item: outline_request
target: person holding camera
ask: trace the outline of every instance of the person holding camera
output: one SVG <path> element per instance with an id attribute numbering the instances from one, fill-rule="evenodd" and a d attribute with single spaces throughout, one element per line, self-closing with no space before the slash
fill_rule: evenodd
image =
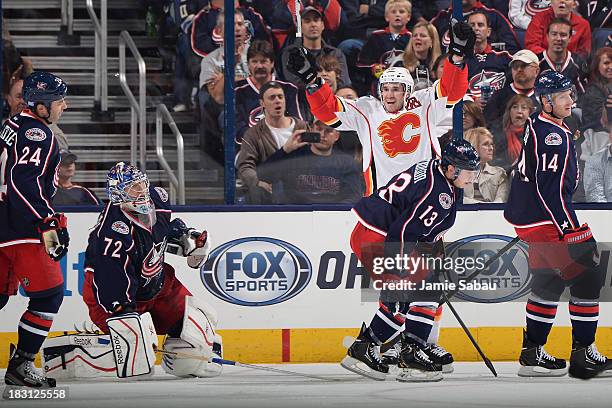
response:
<path id="1" fill-rule="evenodd" d="M 297 130 L 288 138 L 284 145 L 268 158 L 257 170 L 259 179 L 272 185 L 273 200 L 278 203 L 297 204 L 347 203 L 353 204 L 358 201 L 363 194 L 364 188 L 359 167 L 352 157 L 342 152 L 333 149 L 333 145 L 339 139 L 339 132 L 320 121 L 316 121 L 313 131 Z"/>

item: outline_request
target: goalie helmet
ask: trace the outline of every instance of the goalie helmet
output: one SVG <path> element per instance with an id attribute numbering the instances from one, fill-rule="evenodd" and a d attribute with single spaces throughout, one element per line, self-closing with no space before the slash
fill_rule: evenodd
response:
<path id="1" fill-rule="evenodd" d="M 65 98 L 67 91 L 67 86 L 63 80 L 59 77 L 50 73 L 42 71 L 32 72 L 24 81 L 23 86 L 23 98 L 29 109 L 34 109 L 39 103 L 44 105 L 49 111 L 51 108 L 51 102 Z"/>
<path id="2" fill-rule="evenodd" d="M 120 162 L 111 168 L 107 176 L 107 183 L 106 188 L 108 196 L 111 202 L 115 204 L 124 204 L 128 209 L 141 214 L 150 214 L 153 210 L 153 205 L 150 197 L 149 188 L 149 182 L 147 176 L 137 168 L 124 162 Z"/>
<path id="3" fill-rule="evenodd" d="M 404 98 L 404 103 L 401 109 L 404 109 L 406 105 L 408 99 L 412 93 L 414 88 L 414 81 L 411 75 L 407 69 L 402 67 L 390 67 L 383 72 L 379 79 L 379 84 L 378 88 L 379 94 L 382 100 L 382 89 L 384 84 L 391 83 L 398 83 L 403 84 L 405 89 Z"/>

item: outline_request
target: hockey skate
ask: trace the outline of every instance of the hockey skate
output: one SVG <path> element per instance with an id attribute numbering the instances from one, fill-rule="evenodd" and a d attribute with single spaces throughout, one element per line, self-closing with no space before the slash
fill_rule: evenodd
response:
<path id="1" fill-rule="evenodd" d="M 567 373 L 566 361 L 552 356 L 545 351 L 543 346 L 532 342 L 528 339 L 526 331 L 524 331 L 522 349 L 519 360 L 521 366 L 518 372 L 518 376 L 525 377 L 553 377 L 562 376 Z"/>
<path id="2" fill-rule="evenodd" d="M 398 341 L 386 351 L 381 355 L 383 363 L 389 366 L 397 366 L 399 362 L 399 356 L 401 352 L 401 343 L 402 342 Z"/>
<path id="3" fill-rule="evenodd" d="M 399 359 L 399 371 L 395 380 L 402 382 L 433 382 L 443 380 L 442 371 L 442 366 L 432 361 L 424 350 L 424 346 L 420 344 L 416 341 L 403 335 L 402 342 L 402 348 Z"/>
<path id="4" fill-rule="evenodd" d="M 423 350 L 433 362 L 442 365 L 442 372 L 446 374 L 451 373 L 454 371 L 453 363 L 454 361 L 452 354 L 439 345 L 432 343 L 425 345 Z"/>
<path id="5" fill-rule="evenodd" d="M 358 337 L 348 349 L 347 356 L 341 361 L 341 366 L 350 371 L 363 376 L 379 381 L 384 381 L 389 370 L 388 366 L 382 362 L 379 352 L 379 348 L 371 339 L 367 334 L 367 330 L 364 322 Z"/>
<path id="6" fill-rule="evenodd" d="M 594 343 L 588 346 L 583 346 L 574 339 L 570 359 L 569 374 L 570 376 L 583 379 L 587 379 L 597 377 L 608 377 L 612 376 L 612 360 L 599 353 Z"/>
<path id="7" fill-rule="evenodd" d="M 23 352 L 17 352 L 15 345 L 11 344 L 10 347 L 10 358 L 5 376 L 6 392 L 11 386 L 41 388 L 52 388 L 56 386 L 56 381 L 52 378 L 48 378 L 34 366 L 34 356 L 35 355 Z"/>

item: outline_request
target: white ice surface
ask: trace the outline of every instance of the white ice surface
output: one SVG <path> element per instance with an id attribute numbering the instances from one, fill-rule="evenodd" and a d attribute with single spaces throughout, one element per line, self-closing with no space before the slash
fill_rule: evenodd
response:
<path id="1" fill-rule="evenodd" d="M 338 407 L 357 408 L 413 407 L 494 408 L 517 407 L 551 408 L 574 407 L 582 408 L 599 407 L 612 407 L 612 377 L 584 381 L 567 377 L 531 379 L 517 377 L 518 363 L 499 362 L 494 364 L 500 376 L 495 379 L 482 363 L 455 363 L 455 373 L 446 375 L 443 381 L 436 383 L 399 383 L 390 374 L 385 382 L 376 382 L 348 372 L 336 364 L 310 364 L 272 365 L 268 366 L 328 378 L 324 380 L 285 375 L 244 368 L 226 367 L 222 376 L 211 379 L 179 379 L 161 373 L 159 366 L 154 377 L 141 381 L 120 382 L 109 379 L 57 384 L 69 388 L 69 398 L 64 401 L 14 401 L 0 400 L 0 407 L 53 407 L 114 408 L 161 407 L 168 408 L 191 407 L 263 407 L 267 408 Z"/>

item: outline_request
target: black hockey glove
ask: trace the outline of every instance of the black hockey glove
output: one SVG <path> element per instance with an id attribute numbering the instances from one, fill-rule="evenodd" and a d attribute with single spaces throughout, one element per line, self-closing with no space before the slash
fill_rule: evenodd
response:
<path id="1" fill-rule="evenodd" d="M 68 251 L 69 239 L 69 235 L 67 227 L 67 217 L 62 213 L 56 213 L 39 221 L 37 225 L 37 230 L 40 234 L 47 253 L 53 261 L 58 261 L 65 256 Z"/>
<path id="2" fill-rule="evenodd" d="M 476 39 L 475 35 L 471 27 L 465 22 L 459 22 L 454 17 L 451 21 L 451 27 L 449 31 L 450 38 L 449 53 L 461 57 L 468 57 L 473 56 L 474 52 L 475 39 Z"/>
<path id="3" fill-rule="evenodd" d="M 287 63 L 287 67 L 288 71 L 299 77 L 306 84 L 311 83 L 317 76 L 317 68 L 314 55 L 301 47 L 295 47 L 288 50 L 289 57 Z"/>
<path id="4" fill-rule="evenodd" d="M 599 255 L 596 241 L 593 236 L 588 224 L 584 223 L 581 227 L 574 229 L 568 229 L 564 230 L 562 238 L 567 244 L 569 256 L 577 263 L 587 268 L 593 268 L 598 266 L 598 261 Z"/>

